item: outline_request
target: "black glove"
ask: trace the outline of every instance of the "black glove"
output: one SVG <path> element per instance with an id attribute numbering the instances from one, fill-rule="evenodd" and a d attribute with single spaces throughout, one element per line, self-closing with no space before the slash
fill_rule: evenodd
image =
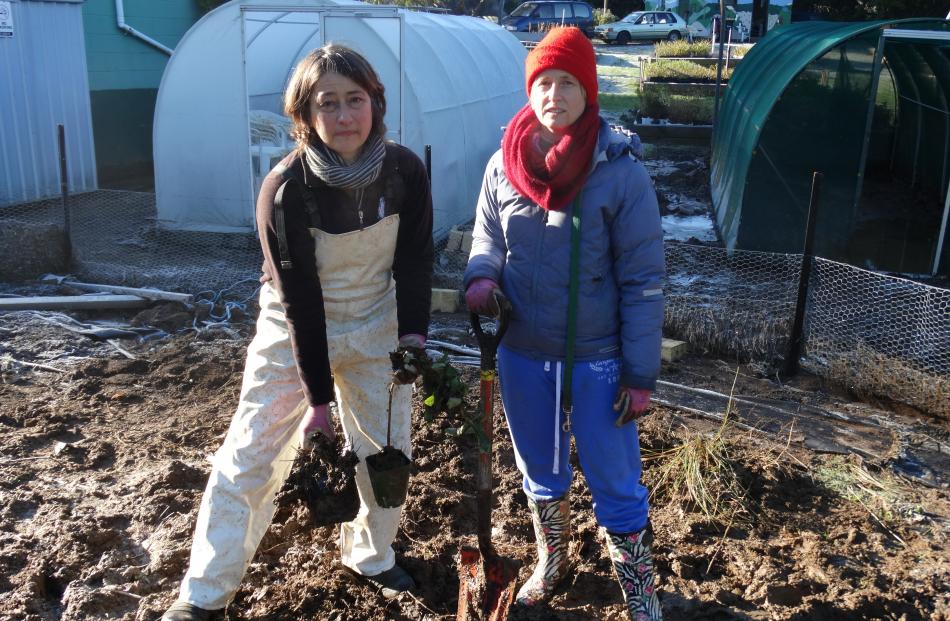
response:
<path id="1" fill-rule="evenodd" d="M 392 380 L 394 384 L 401 385 L 414 383 L 421 373 L 421 362 L 426 354 L 424 348 L 426 338 L 416 334 L 409 334 L 401 337 L 396 351 L 389 353 L 393 371 Z"/>

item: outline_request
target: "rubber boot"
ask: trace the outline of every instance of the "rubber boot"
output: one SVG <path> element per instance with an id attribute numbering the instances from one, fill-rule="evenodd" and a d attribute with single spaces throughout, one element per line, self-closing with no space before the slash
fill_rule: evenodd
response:
<path id="1" fill-rule="evenodd" d="M 537 564 L 531 576 L 517 593 L 516 604 L 529 606 L 549 600 L 560 581 L 567 575 L 569 568 L 568 555 L 570 536 L 570 507 L 567 497 L 542 501 L 528 500 L 535 529 L 538 558 Z"/>
<path id="2" fill-rule="evenodd" d="M 660 603 L 655 590 L 652 548 L 653 535 L 649 523 L 646 528 L 638 532 L 623 534 L 615 534 L 602 529 L 616 576 L 620 584 L 630 621 L 662 621 L 662 615 Z"/>
<path id="3" fill-rule="evenodd" d="M 177 601 L 165 612 L 160 621 L 207 621 L 210 617 L 212 611 L 206 610 L 186 602 Z"/>
<path id="4" fill-rule="evenodd" d="M 380 590 L 381 595 L 386 599 L 392 599 L 396 597 L 401 593 L 415 589 L 417 585 L 411 576 L 401 567 L 397 564 L 382 573 L 371 576 L 356 574 L 362 580 L 371 584 Z"/>

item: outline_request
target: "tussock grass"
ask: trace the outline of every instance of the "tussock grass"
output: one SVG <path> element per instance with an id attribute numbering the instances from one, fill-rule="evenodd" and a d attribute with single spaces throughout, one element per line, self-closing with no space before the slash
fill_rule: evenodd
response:
<path id="1" fill-rule="evenodd" d="M 658 478 L 653 484 L 652 495 L 673 502 L 682 502 L 702 514 L 709 522 L 723 526 L 727 531 L 734 524 L 749 524 L 752 518 L 746 491 L 739 480 L 737 463 L 731 454 L 729 442 L 727 438 L 733 427 L 731 420 L 732 408 L 731 398 L 721 423 L 714 433 L 694 436 L 671 448 L 653 453 L 645 452 L 644 461 L 658 461 Z"/>

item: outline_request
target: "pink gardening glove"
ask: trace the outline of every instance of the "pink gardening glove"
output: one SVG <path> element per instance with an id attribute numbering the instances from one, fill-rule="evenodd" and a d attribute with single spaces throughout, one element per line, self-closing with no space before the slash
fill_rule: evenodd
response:
<path id="1" fill-rule="evenodd" d="M 650 399 L 652 394 L 652 390 L 625 387 L 621 385 L 618 391 L 617 397 L 613 405 L 613 409 L 619 414 L 615 422 L 616 427 L 620 427 L 632 421 L 639 419 L 642 415 L 646 413 L 650 405 Z"/>
<path id="2" fill-rule="evenodd" d="M 310 406 L 306 412 L 300 427 L 301 439 L 301 446 L 305 449 L 310 447 L 310 436 L 315 433 L 321 433 L 327 437 L 331 441 L 335 439 L 335 434 L 328 413 L 328 404 L 321 404 L 323 405 Z"/>
<path id="3" fill-rule="evenodd" d="M 479 315 L 492 316 L 497 316 L 499 312 L 498 304 L 494 297 L 493 292 L 498 289 L 498 285 L 493 279 L 487 278 L 475 278 L 467 288 L 465 294 L 466 303 L 470 311 Z"/>
<path id="4" fill-rule="evenodd" d="M 411 384 L 415 382 L 421 371 L 419 361 L 421 357 L 425 355 L 424 349 L 427 337 L 419 334 L 406 334 L 399 338 L 397 351 L 389 353 L 393 371 L 392 382 L 398 385 Z"/>

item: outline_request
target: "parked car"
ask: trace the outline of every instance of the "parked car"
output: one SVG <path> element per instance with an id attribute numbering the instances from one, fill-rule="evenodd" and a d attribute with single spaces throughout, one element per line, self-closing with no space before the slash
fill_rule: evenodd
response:
<path id="1" fill-rule="evenodd" d="M 593 9 L 589 3 L 579 1 L 533 0 L 521 4 L 508 15 L 501 20 L 500 24 L 509 31 L 520 32 L 541 32 L 560 25 L 575 26 L 582 30 L 591 38 L 594 33 Z"/>
<path id="2" fill-rule="evenodd" d="M 595 36 L 609 43 L 625 44 L 635 40 L 658 40 L 667 39 L 673 41 L 678 40 L 688 33 L 686 20 L 673 12 L 665 11 L 637 11 L 628 15 L 619 21 L 597 26 L 594 30 Z"/>

